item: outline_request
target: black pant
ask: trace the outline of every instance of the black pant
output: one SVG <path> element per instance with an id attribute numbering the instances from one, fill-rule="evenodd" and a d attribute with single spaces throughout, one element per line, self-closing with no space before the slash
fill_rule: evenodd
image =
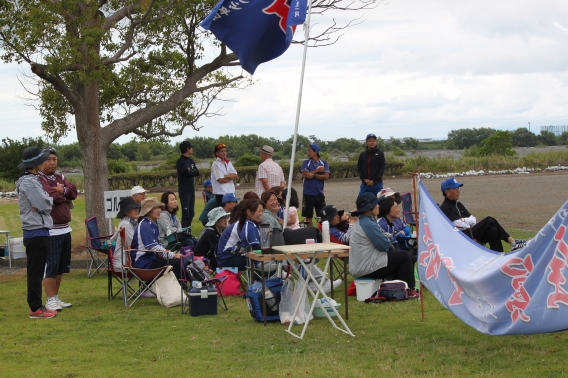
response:
<path id="1" fill-rule="evenodd" d="M 415 289 L 414 266 L 412 262 L 411 254 L 409 251 L 398 250 L 386 252 L 388 257 L 387 266 L 361 277 L 364 278 L 383 279 L 387 277 L 393 276 L 394 279 L 401 280 L 407 283 L 408 287 L 412 289 Z"/>
<path id="2" fill-rule="evenodd" d="M 494 218 L 490 217 L 486 217 L 476 224 L 469 230 L 463 230 L 466 235 L 482 244 L 489 243 L 490 249 L 499 252 L 503 252 L 503 247 L 501 241 L 506 241 L 507 243 L 510 236 Z"/>
<path id="3" fill-rule="evenodd" d="M 182 279 L 185 277 L 182 275 L 181 268 L 181 264 L 180 259 L 174 258 L 175 259 L 170 259 L 168 264 L 168 261 L 164 259 L 158 259 L 153 262 L 150 269 L 154 269 L 170 265 L 173 267 L 172 271 L 176 277 L 178 279 Z"/>
<path id="4" fill-rule="evenodd" d="M 47 235 L 42 237 L 24 238 L 24 246 L 26 247 L 27 265 L 27 301 L 31 311 L 36 311 L 43 306 L 42 297 L 42 283 L 46 262 L 50 247 L 50 239 Z"/>
<path id="5" fill-rule="evenodd" d="M 180 201 L 182 206 L 182 218 L 181 223 L 183 228 L 190 227 L 195 214 L 194 208 L 195 206 L 195 192 L 194 188 L 178 188 Z"/>
<path id="6" fill-rule="evenodd" d="M 221 207 L 222 205 L 222 201 L 224 194 L 215 194 L 216 201 L 217 205 L 217 207 Z"/>

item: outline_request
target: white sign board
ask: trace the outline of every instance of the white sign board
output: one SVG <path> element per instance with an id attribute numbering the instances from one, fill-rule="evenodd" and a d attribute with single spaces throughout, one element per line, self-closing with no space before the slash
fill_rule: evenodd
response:
<path id="1" fill-rule="evenodd" d="M 105 219 L 111 219 L 116 217 L 119 210 L 119 203 L 121 199 L 130 196 L 130 190 L 120 190 L 116 191 L 104 191 L 104 195 Z"/>

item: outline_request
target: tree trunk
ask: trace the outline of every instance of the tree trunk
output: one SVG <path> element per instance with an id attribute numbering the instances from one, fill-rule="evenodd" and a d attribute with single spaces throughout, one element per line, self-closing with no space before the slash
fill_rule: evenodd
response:
<path id="1" fill-rule="evenodd" d="M 101 235 L 107 235 L 113 230 L 108 230 L 108 223 L 104 217 L 104 203 L 103 192 L 108 190 L 108 168 L 106 158 L 106 150 L 112 141 L 106 141 L 100 125 L 98 94 L 98 86 L 96 82 L 92 82 L 86 86 L 79 84 L 80 105 L 75 110 L 76 128 L 78 140 L 82 153 L 82 164 L 84 175 L 86 217 L 96 216 L 98 221 L 99 231 Z"/>

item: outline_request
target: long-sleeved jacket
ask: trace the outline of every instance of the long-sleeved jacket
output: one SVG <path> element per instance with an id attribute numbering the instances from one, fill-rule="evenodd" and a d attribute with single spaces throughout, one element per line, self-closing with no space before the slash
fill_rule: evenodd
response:
<path id="1" fill-rule="evenodd" d="M 199 175 L 199 171 L 193 160 L 189 157 L 182 156 L 176 161 L 176 167 L 178 175 L 178 187 L 187 190 L 194 191 L 194 177 Z"/>
<path id="2" fill-rule="evenodd" d="M 46 175 L 40 172 L 38 174 L 39 180 L 45 190 L 53 200 L 53 207 L 51 213 L 55 229 L 59 225 L 67 226 L 67 225 L 71 220 L 71 214 L 69 205 L 67 201 L 70 200 L 75 200 L 77 197 L 77 190 L 76 186 L 68 181 L 64 176 L 60 174 Z M 64 193 L 62 194 L 56 191 L 54 188 L 61 184 L 64 188 Z"/>
<path id="3" fill-rule="evenodd" d="M 390 242 L 372 217 L 361 215 L 355 223 L 352 230 L 349 244 L 351 248 L 349 259 L 349 273 L 356 278 L 369 274 L 388 265 L 388 257 L 386 251 L 393 247 Z"/>
<path id="4" fill-rule="evenodd" d="M 382 183 L 382 179 L 385 169 L 386 164 L 385 160 L 384 153 L 376 147 L 370 151 L 367 147 L 365 151 L 360 154 L 358 161 L 358 173 L 361 180 L 370 179 L 378 183 Z"/>
<path id="5" fill-rule="evenodd" d="M 53 200 L 44 189 L 36 175 L 26 171 L 15 183 L 18 194 L 18 203 L 23 230 L 35 230 L 44 228 L 49 230 L 53 228 L 53 221 L 50 214 L 53 206 Z"/>

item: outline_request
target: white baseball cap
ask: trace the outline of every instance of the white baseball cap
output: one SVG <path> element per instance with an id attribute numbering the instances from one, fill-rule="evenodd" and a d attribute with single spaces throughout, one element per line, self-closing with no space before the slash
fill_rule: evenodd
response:
<path id="1" fill-rule="evenodd" d="M 140 186 L 136 186 L 131 189 L 131 196 L 142 193 L 146 193 L 150 191 L 144 189 L 144 188 Z"/>

